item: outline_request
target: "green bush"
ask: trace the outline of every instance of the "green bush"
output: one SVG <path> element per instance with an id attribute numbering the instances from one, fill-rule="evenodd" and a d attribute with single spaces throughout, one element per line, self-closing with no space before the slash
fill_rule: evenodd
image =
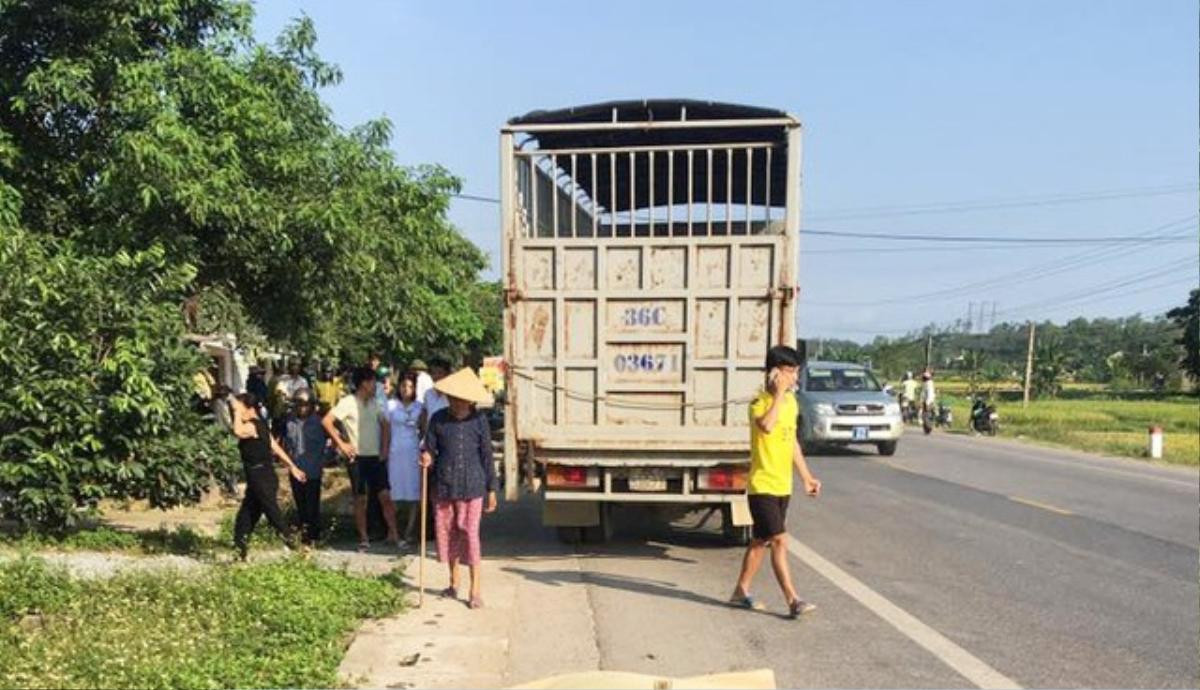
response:
<path id="1" fill-rule="evenodd" d="M 178 308 L 194 274 L 190 268 L 169 262 L 160 248 L 105 256 L 75 252 L 71 243 L 12 229 L 0 233 L 0 275 L 17 277 L 0 285 L 0 423 L 0 514 L 28 526 L 59 529 L 74 524 L 81 509 L 93 508 L 101 498 L 147 498 L 153 506 L 167 507 L 199 498 L 213 475 L 220 475 L 235 462 L 232 442 L 190 410 L 191 373 L 203 366 L 196 352 L 182 341 L 183 327 Z"/>
<path id="2" fill-rule="evenodd" d="M 43 616 L 38 625 L 21 624 L 20 615 L 31 606 L 9 586 L 0 590 L 0 687 L 123 687 L 158 688 L 263 687 L 330 687 L 338 685 L 337 671 L 349 635 L 363 618 L 389 615 L 400 610 L 403 591 L 385 578 L 369 578 L 323 569 L 298 559 L 272 564 L 212 568 L 203 574 L 143 573 L 122 575 L 106 581 L 72 581 L 26 560 L 0 565 L 0 585 L 45 582 L 37 578 L 56 577 L 65 594 L 53 601 L 53 615 Z"/>

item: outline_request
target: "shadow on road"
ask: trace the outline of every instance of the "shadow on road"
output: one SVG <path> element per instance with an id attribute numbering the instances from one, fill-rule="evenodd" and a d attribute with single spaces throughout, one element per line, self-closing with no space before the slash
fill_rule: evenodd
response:
<path id="1" fill-rule="evenodd" d="M 508 566 L 501 570 L 549 586 L 560 586 L 582 582 L 588 585 L 658 597 L 670 598 L 710 606 L 725 608 L 734 608 L 728 601 L 680 588 L 677 584 L 671 582 L 588 571 L 569 570 L 538 571 Z M 766 611 L 752 611 L 756 613 L 772 616 L 777 615 Z"/>

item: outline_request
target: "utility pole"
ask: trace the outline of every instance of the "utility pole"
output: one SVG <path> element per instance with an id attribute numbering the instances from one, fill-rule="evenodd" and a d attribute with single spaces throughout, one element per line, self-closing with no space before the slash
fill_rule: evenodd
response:
<path id="1" fill-rule="evenodd" d="M 932 344 L 933 337 L 931 333 L 927 335 L 925 350 L 925 369 L 929 370 L 931 364 Z"/>
<path id="2" fill-rule="evenodd" d="M 995 327 L 996 320 L 997 306 L 997 302 L 992 300 L 991 309 L 991 316 L 990 320 L 989 331 Z"/>
<path id="3" fill-rule="evenodd" d="M 1032 372 L 1033 357 L 1035 336 L 1035 327 L 1034 322 L 1029 321 L 1029 335 L 1023 397 L 1023 407 L 1027 407 L 1030 399 L 1031 378 Z"/>
<path id="4" fill-rule="evenodd" d="M 969 302 L 967 319 L 966 324 L 966 329 L 968 335 L 974 333 L 974 302 Z"/>

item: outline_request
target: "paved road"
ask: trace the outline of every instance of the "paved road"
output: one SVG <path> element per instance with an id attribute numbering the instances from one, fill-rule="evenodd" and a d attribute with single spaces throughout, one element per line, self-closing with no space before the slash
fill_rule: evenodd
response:
<path id="1" fill-rule="evenodd" d="M 988 678 L 1026 686 L 1196 687 L 1198 683 L 1200 516 L 1200 483 L 1196 472 L 1043 449 L 1000 440 L 908 435 L 893 458 L 854 452 L 818 455 L 809 460 L 826 487 L 820 500 L 795 500 L 788 525 L 798 541 L 792 569 L 804 596 L 819 604 L 819 611 L 802 621 L 789 621 L 774 613 L 750 613 L 724 607 L 741 554 L 720 544 L 716 519 L 697 527 L 698 513 L 662 528 L 643 508 L 622 511 L 616 540 L 610 545 L 578 547 L 573 558 L 503 562 L 501 571 L 534 587 L 585 588 L 577 605 L 588 607 L 600 668 L 677 675 L 766 667 L 775 669 L 781 687 L 964 687 Z M 557 554 L 549 530 L 531 529 L 527 514 L 521 540 L 505 548 Z M 756 591 L 775 613 L 785 608 L 768 570 L 760 573 Z M 538 617 L 551 623 L 556 611 L 523 612 L 534 627 L 523 629 L 513 647 L 536 645 Z M 510 680 L 528 680 L 526 670 Z"/>

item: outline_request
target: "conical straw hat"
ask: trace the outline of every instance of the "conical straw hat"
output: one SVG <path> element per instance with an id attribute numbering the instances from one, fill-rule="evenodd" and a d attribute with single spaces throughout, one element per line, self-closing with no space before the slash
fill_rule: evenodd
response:
<path id="1" fill-rule="evenodd" d="M 493 398 L 487 390 L 480 379 L 471 368 L 467 367 L 459 370 L 435 383 L 434 388 L 442 394 L 475 403 L 486 404 L 493 402 Z"/>

